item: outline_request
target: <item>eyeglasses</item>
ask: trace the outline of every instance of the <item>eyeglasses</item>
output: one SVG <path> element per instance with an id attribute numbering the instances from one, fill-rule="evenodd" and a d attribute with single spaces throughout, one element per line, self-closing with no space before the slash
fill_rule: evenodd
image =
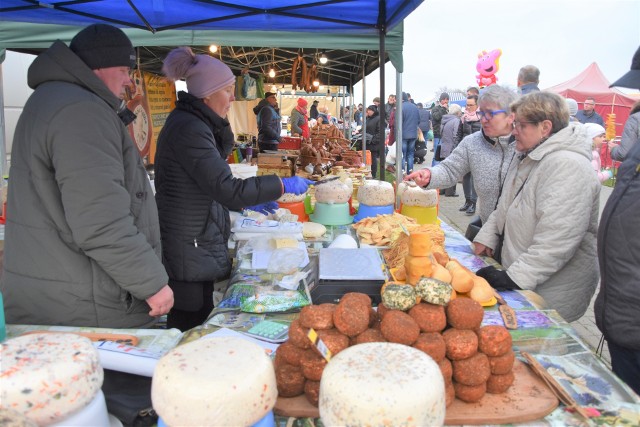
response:
<path id="1" fill-rule="evenodd" d="M 479 110 L 477 113 L 481 120 L 482 119 L 486 119 L 487 121 L 492 120 L 494 116 L 500 113 L 507 113 L 506 110 L 502 110 L 486 111 Z"/>
<path id="2" fill-rule="evenodd" d="M 477 105 L 475 104 L 471 104 L 467 103 L 466 106 L 467 107 L 474 107 Z"/>
<path id="3" fill-rule="evenodd" d="M 513 127 L 520 131 L 528 124 L 534 124 L 534 125 L 538 124 L 538 122 L 528 121 L 514 121 L 513 123 Z"/>

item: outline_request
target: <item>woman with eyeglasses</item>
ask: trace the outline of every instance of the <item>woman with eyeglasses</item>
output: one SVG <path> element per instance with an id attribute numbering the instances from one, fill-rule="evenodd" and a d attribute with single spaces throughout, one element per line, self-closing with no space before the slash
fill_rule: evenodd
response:
<path id="1" fill-rule="evenodd" d="M 524 96 L 510 106 L 515 116 L 513 134 L 515 138 L 516 159 L 510 167 L 499 203 L 474 240 L 475 254 L 492 256 L 502 263 L 504 271 L 488 266 L 477 271 L 496 289 L 522 289 L 535 291 L 568 322 L 576 321 L 586 312 L 598 282 L 598 268 L 596 246 L 600 184 L 591 167 L 591 147 L 585 143 L 585 131 L 582 125 L 568 122 L 569 112 L 565 100 L 558 95 L 548 92 L 536 92 Z"/>
<path id="2" fill-rule="evenodd" d="M 491 213 L 495 209 L 508 168 L 513 158 L 513 141 L 511 137 L 513 126 L 513 117 L 509 105 L 517 99 L 517 94 L 512 90 L 496 85 L 491 85 L 484 90 L 478 101 L 479 109 L 477 113 L 480 118 L 482 130 L 465 137 L 451 153 L 448 157 L 435 166 L 416 171 L 405 177 L 405 181 L 412 180 L 417 184 L 428 189 L 448 188 L 457 184 L 470 171 L 474 178 L 474 185 L 477 195 L 477 211 L 482 221 L 486 221 Z"/>

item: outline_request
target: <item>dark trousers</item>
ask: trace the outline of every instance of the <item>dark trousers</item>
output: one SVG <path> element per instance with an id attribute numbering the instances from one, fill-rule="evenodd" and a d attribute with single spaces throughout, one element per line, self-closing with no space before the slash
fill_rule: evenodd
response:
<path id="1" fill-rule="evenodd" d="M 640 394 L 640 350 L 634 350 L 619 346 L 611 341 L 607 341 L 612 364 L 612 368 L 613 372 L 638 394 Z"/>
<path id="2" fill-rule="evenodd" d="M 463 177 L 463 187 L 465 199 L 467 201 L 469 201 L 475 204 L 477 200 L 477 195 L 473 183 L 473 178 L 470 172 Z"/>
<path id="3" fill-rule="evenodd" d="M 371 169 L 372 177 L 375 178 L 377 177 L 379 169 L 379 149 L 376 147 L 371 150 Z"/>
<path id="4" fill-rule="evenodd" d="M 176 328 L 183 331 L 191 329 L 204 323 L 214 307 L 213 300 L 213 287 L 214 283 L 212 281 L 204 282 L 189 282 L 184 288 L 189 288 L 188 294 L 182 292 L 179 287 L 182 283 L 170 280 L 170 285 L 174 291 L 175 304 L 167 316 L 167 328 Z"/>

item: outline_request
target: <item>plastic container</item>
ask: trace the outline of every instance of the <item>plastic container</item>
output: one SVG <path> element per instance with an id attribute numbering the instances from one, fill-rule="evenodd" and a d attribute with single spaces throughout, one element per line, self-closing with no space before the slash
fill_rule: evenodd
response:
<path id="1" fill-rule="evenodd" d="M 437 206 L 428 207 L 416 206 L 411 206 L 403 205 L 401 209 L 401 213 L 406 216 L 413 218 L 420 224 L 438 224 L 438 210 Z"/>
<path id="2" fill-rule="evenodd" d="M 349 203 L 340 203 L 332 204 L 317 202 L 314 207 L 314 211 L 310 216 L 311 221 L 326 225 L 347 225 L 353 223 L 353 217 L 349 215 Z"/>
<path id="3" fill-rule="evenodd" d="M 264 417 L 256 422 L 252 427 L 275 427 L 275 418 L 273 412 L 274 411 L 269 411 Z M 161 417 L 160 419 L 159 417 L 157 425 L 159 427 L 171 427 L 164 423 L 164 422 Z"/>
<path id="4" fill-rule="evenodd" d="M 305 210 L 305 206 L 303 201 L 300 202 L 285 203 L 278 202 L 279 207 L 284 209 L 288 209 L 292 214 L 298 215 L 298 222 L 309 222 L 309 217 Z"/>
<path id="5" fill-rule="evenodd" d="M 106 427 L 110 427 L 111 423 L 110 423 L 106 405 L 105 398 L 102 391 L 99 389 L 93 400 L 85 407 L 79 411 L 60 421 L 50 425 L 51 427 L 84 426 Z"/>
<path id="6" fill-rule="evenodd" d="M 369 217 L 374 217 L 378 215 L 392 214 L 394 210 L 394 205 L 378 206 L 371 206 L 364 204 L 360 203 L 359 208 L 357 213 L 354 217 L 354 223 L 362 219 Z"/>

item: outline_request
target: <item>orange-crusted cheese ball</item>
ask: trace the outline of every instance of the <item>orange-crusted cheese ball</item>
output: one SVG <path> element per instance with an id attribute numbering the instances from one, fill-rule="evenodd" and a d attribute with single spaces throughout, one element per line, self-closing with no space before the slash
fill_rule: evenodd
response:
<path id="1" fill-rule="evenodd" d="M 379 329 L 367 329 L 362 333 L 355 337 L 355 344 L 360 344 L 372 342 L 385 342 L 387 341 L 384 337 Z"/>
<path id="2" fill-rule="evenodd" d="M 454 381 L 453 384 L 455 390 L 455 394 L 457 398 L 465 402 L 471 403 L 479 401 L 486 393 L 486 382 L 479 385 L 471 386 L 461 384 Z"/>
<path id="3" fill-rule="evenodd" d="M 494 394 L 498 394 L 506 392 L 513 383 L 515 379 L 514 373 L 511 371 L 502 375 L 491 375 L 487 382 L 487 392 Z"/>
<path id="4" fill-rule="evenodd" d="M 305 378 L 300 367 L 286 364 L 283 364 L 275 370 L 277 386 L 279 396 L 286 397 L 294 397 L 304 393 L 304 388 Z"/>
<path id="5" fill-rule="evenodd" d="M 492 374 L 497 375 L 502 375 L 506 374 L 512 370 L 514 364 L 515 358 L 515 353 L 511 350 L 500 356 L 489 357 L 489 361 Z"/>
<path id="6" fill-rule="evenodd" d="M 446 351 L 446 347 L 444 339 L 440 333 L 436 332 L 423 332 L 418 337 L 416 341 L 412 346 L 422 351 L 429 355 L 437 364 L 445 358 Z"/>
<path id="7" fill-rule="evenodd" d="M 444 307 L 440 305 L 436 305 L 428 303 L 421 303 L 416 305 L 409 310 L 409 314 L 418 324 L 422 332 L 440 332 L 444 330 L 447 324 L 447 320 Z"/>
<path id="8" fill-rule="evenodd" d="M 312 352 L 308 352 L 301 360 L 301 365 L 302 373 L 307 380 L 320 381 L 322 374 L 324 369 L 327 364 L 326 360 L 321 356 Z"/>
<path id="9" fill-rule="evenodd" d="M 490 375 L 491 375 L 488 357 L 482 353 L 476 353 L 476 354 L 468 358 L 460 360 L 455 360 L 452 362 L 453 372 L 453 380 L 462 384 L 473 386 L 486 382 Z"/>
<path id="10" fill-rule="evenodd" d="M 350 343 L 348 337 L 339 331 L 335 329 L 331 329 L 329 330 L 323 330 L 317 331 L 319 339 L 321 339 L 325 345 L 331 352 L 333 357 L 341 351 L 349 347 Z M 315 353 L 320 354 L 319 350 L 313 346 Z"/>
<path id="11" fill-rule="evenodd" d="M 334 328 L 333 318 L 333 314 L 336 308 L 336 304 L 326 303 L 325 304 L 315 305 L 311 305 L 303 307 L 300 313 L 299 319 L 302 326 L 308 328 L 312 328 L 316 330 L 322 330 Z"/>
<path id="12" fill-rule="evenodd" d="M 387 341 L 411 346 L 417 339 L 420 333 L 420 328 L 413 318 L 403 311 L 393 310 L 386 314 L 381 323 L 381 330 L 382 334 Z"/>
<path id="13" fill-rule="evenodd" d="M 503 326 L 495 325 L 481 327 L 478 333 L 480 351 L 492 357 L 503 355 L 512 349 L 512 338 L 508 330 Z"/>
<path id="14" fill-rule="evenodd" d="M 480 327 L 484 316 L 484 309 L 479 303 L 469 298 L 457 298 L 449 302 L 446 309 L 447 322 L 453 327 L 457 329 L 476 329 Z"/>
<path id="15" fill-rule="evenodd" d="M 309 330 L 308 328 L 303 327 L 298 319 L 295 319 L 290 325 L 288 333 L 289 341 L 294 345 L 300 348 L 305 349 L 311 348 L 312 344 L 307 335 Z"/>
<path id="16" fill-rule="evenodd" d="M 340 332 L 348 336 L 355 336 L 361 333 L 369 327 L 370 319 L 370 315 L 369 311 L 371 306 L 370 299 L 367 295 L 355 293 L 351 293 L 345 295 L 340 301 L 337 306 L 333 316 L 334 325 Z M 369 302 L 367 305 L 367 299 Z"/>
<path id="17" fill-rule="evenodd" d="M 466 329 L 462 330 L 453 328 L 446 330 L 443 334 L 446 346 L 446 356 L 451 360 L 459 360 L 468 358 L 477 353 L 478 347 L 478 338 L 475 332 Z"/>
<path id="18" fill-rule="evenodd" d="M 320 381 L 316 381 L 306 380 L 304 387 L 304 393 L 307 400 L 313 405 L 317 407 L 319 402 Z"/>

